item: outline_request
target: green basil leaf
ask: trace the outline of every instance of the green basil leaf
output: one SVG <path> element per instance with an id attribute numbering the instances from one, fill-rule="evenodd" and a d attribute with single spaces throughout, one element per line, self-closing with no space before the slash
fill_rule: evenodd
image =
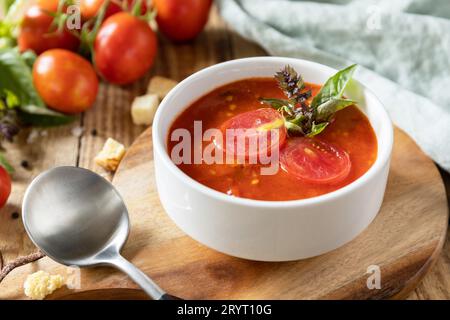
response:
<path id="1" fill-rule="evenodd" d="M 45 108 L 37 106 L 31 105 L 21 106 L 19 113 L 20 118 L 26 123 L 37 126 L 43 126 L 45 127 L 62 125 L 67 124 L 75 120 L 77 117 L 67 115 Z"/>
<path id="2" fill-rule="evenodd" d="M 297 125 L 300 125 L 302 121 L 303 122 L 306 118 L 306 116 L 300 113 L 298 113 L 295 117 L 294 119 L 288 121 Z"/>
<path id="3" fill-rule="evenodd" d="M 278 109 L 283 107 L 289 105 L 289 101 L 281 99 L 269 98 L 259 98 L 259 101 L 265 104 L 267 104 L 273 108 Z"/>
<path id="4" fill-rule="evenodd" d="M 285 126 L 289 131 L 294 133 L 295 134 L 304 135 L 304 132 L 302 128 L 296 124 L 292 123 L 293 122 L 286 121 L 285 124 Z"/>
<path id="5" fill-rule="evenodd" d="M 321 104 L 317 107 L 316 115 L 316 119 L 318 122 L 327 121 L 332 117 L 334 113 L 347 107 L 355 104 L 355 101 L 347 99 L 331 98 L 331 99 Z"/>
<path id="6" fill-rule="evenodd" d="M 3 89 L 5 98 L 6 106 L 11 109 L 16 107 L 19 106 L 20 101 L 19 100 L 17 96 L 12 92 L 7 89 Z"/>
<path id="7" fill-rule="evenodd" d="M 18 51 L 13 49 L 0 51 L 0 88 L 9 90 L 17 96 L 22 106 L 23 105 L 34 105 L 45 108 L 45 104 L 39 96 L 33 85 L 31 71 L 29 67 Z"/>
<path id="8" fill-rule="evenodd" d="M 313 99 L 311 105 L 314 109 L 331 99 L 340 99 L 342 96 L 348 83 L 352 77 L 358 65 L 354 64 L 344 69 L 339 71 L 334 75 L 328 79 L 319 92 Z"/>
<path id="9" fill-rule="evenodd" d="M 37 57 L 35 53 L 29 49 L 21 54 L 23 59 L 30 68 L 32 68 Z"/>
<path id="10" fill-rule="evenodd" d="M 312 137 L 319 134 L 328 126 L 329 122 L 324 122 L 317 124 L 314 121 L 311 130 L 311 131 L 308 135 L 307 133 L 307 137 Z"/>
<path id="11" fill-rule="evenodd" d="M 291 104 L 287 105 L 285 105 L 278 109 L 278 111 L 282 112 L 284 111 L 287 115 L 291 116 L 295 115 L 294 114 L 293 108 Z"/>
<path id="12" fill-rule="evenodd" d="M 4 167 L 6 171 L 10 174 L 14 173 L 14 169 L 11 164 L 7 161 L 3 153 L 0 153 L 0 166 Z"/>

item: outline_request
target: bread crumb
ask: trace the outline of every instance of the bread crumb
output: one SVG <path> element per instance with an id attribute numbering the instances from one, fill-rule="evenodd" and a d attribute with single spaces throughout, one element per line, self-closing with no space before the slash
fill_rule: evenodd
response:
<path id="1" fill-rule="evenodd" d="M 152 94 L 156 94 L 161 101 L 169 92 L 172 89 L 179 83 L 171 79 L 159 76 L 154 76 L 150 81 L 147 89 L 147 93 Z"/>
<path id="2" fill-rule="evenodd" d="M 108 138 L 99 154 L 94 159 L 97 165 L 98 165 L 109 171 L 115 172 L 120 162 L 125 154 L 125 148 L 122 144 L 111 138 Z"/>
<path id="3" fill-rule="evenodd" d="M 28 275 L 26 280 L 24 284 L 24 289 L 25 295 L 35 300 L 42 300 L 48 295 L 52 293 L 56 290 L 60 288 L 64 285 L 64 278 L 60 275 L 51 275 L 44 271 L 39 271 L 32 274 Z"/>
<path id="4" fill-rule="evenodd" d="M 131 108 L 131 114 L 134 125 L 151 125 L 153 121 L 156 112 L 159 105 L 159 100 L 158 95 L 154 94 L 146 94 L 148 95 L 140 96 L 136 97 L 133 102 Z"/>

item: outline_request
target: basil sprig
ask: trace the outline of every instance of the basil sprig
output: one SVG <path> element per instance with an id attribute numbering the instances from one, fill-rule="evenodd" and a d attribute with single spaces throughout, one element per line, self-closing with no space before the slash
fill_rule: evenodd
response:
<path id="1" fill-rule="evenodd" d="M 276 73 L 275 78 L 278 82 L 280 87 L 286 95 L 287 99 L 260 98 L 260 101 L 278 110 L 285 117 L 285 125 L 291 135 L 299 135 L 311 137 L 320 134 L 329 124 L 336 112 L 356 103 L 355 101 L 343 98 L 343 94 L 358 65 L 354 64 L 338 72 L 327 80 L 317 95 L 308 104 L 308 100 L 311 96 L 311 90 L 307 90 L 302 78 L 291 66 L 287 66 L 281 71 Z"/>

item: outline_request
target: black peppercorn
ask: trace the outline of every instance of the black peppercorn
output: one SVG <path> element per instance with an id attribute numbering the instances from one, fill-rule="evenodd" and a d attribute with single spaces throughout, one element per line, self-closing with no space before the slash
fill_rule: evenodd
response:
<path id="1" fill-rule="evenodd" d="M 30 168 L 29 167 L 29 162 L 26 160 L 22 160 L 21 162 L 21 166 L 26 169 Z"/>

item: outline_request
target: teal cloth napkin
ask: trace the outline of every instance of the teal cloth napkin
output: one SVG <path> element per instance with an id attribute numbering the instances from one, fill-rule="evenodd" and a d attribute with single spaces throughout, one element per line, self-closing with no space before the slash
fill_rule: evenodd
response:
<path id="1" fill-rule="evenodd" d="M 230 26 L 243 36 L 258 43 L 272 55 L 296 57 L 311 60 L 337 68 L 341 68 L 355 62 L 360 65 L 355 77 L 375 92 L 387 109 L 394 123 L 413 137 L 423 150 L 443 168 L 450 172 L 450 0 L 332 0 L 300 1 L 278 0 L 217 0 L 220 13 Z"/>

